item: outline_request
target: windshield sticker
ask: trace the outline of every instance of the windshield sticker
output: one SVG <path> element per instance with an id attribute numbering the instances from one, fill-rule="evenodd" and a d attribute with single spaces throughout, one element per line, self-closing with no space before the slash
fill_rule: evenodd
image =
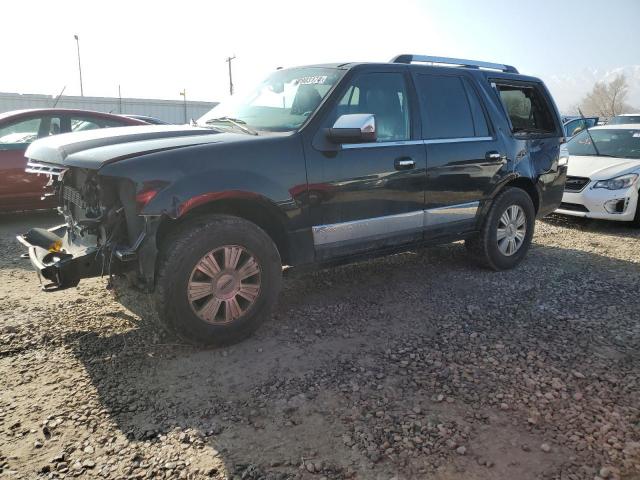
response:
<path id="1" fill-rule="evenodd" d="M 299 85 L 323 84 L 325 83 L 328 77 L 329 76 L 323 75 L 321 76 L 311 76 L 303 77 L 299 79 L 298 80 Z"/>
<path id="2" fill-rule="evenodd" d="M 640 132 L 634 132 L 633 134 L 633 138 L 640 138 Z"/>

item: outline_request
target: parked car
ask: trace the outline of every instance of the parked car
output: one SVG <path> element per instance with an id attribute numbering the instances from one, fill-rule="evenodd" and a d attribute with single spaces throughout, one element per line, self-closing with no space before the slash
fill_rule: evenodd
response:
<path id="1" fill-rule="evenodd" d="M 556 210 L 562 198 L 566 173 L 558 155 L 565 136 L 557 109 L 543 82 L 506 65 L 436 57 L 402 55 L 387 64 L 343 63 L 277 70 L 248 95 L 217 106 L 197 122 L 202 126 L 152 126 L 81 133 L 38 140 L 27 150 L 30 171 L 47 171 L 53 177 L 68 224 L 51 231 L 34 228 L 18 239 L 27 246 L 32 263 L 51 290 L 72 287 L 85 277 L 124 272 L 137 286 L 153 293 L 161 321 L 187 340 L 198 343 L 223 344 L 236 341 L 253 332 L 268 315 L 279 291 L 283 266 L 318 267 L 440 243 L 463 239 L 471 256 L 494 271 L 513 268 L 524 258 L 533 237 L 535 219 Z"/>
<path id="2" fill-rule="evenodd" d="M 581 131 L 592 127 L 597 125 L 600 117 L 566 117 L 564 121 L 563 125 L 567 139 L 572 137 Z"/>
<path id="3" fill-rule="evenodd" d="M 0 212 L 49 208 L 54 208 L 57 204 L 57 200 L 51 197 L 41 201 L 49 177 L 33 175 L 24 171 L 27 163 L 24 153 L 30 143 L 37 139 L 67 132 L 77 132 L 101 128 L 131 125 L 144 125 L 142 121 L 124 118 L 120 116 L 90 111 L 62 109 L 38 109 L 30 110 L 13 111 L 0 114 Z"/>
<path id="4" fill-rule="evenodd" d="M 584 131 L 572 138 L 563 148 L 563 154 L 569 157 L 568 175 L 562 202 L 557 212 L 568 215 L 591 218 L 633 222 L 636 226 L 640 226 L 640 209 L 638 205 L 640 168 L 640 125 L 626 125 L 609 124 Z"/>
<path id="5" fill-rule="evenodd" d="M 614 117 L 610 119 L 607 123 L 607 125 L 633 124 L 640 124 L 640 113 L 635 113 L 633 114 L 622 114 Z"/>
<path id="6" fill-rule="evenodd" d="M 170 123 L 160 119 L 153 117 L 144 115 L 132 114 L 122 114 L 120 115 L 129 118 L 131 118 L 143 121 L 149 124 L 160 125 L 169 125 Z"/>

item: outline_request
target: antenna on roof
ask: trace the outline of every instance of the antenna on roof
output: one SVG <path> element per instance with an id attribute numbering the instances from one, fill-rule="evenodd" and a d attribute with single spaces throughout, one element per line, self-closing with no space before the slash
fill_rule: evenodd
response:
<path id="1" fill-rule="evenodd" d="M 579 112 L 582 119 L 585 120 L 585 129 L 593 147 L 597 155 L 600 156 L 600 153 L 598 148 L 597 147 L 596 143 L 595 143 L 591 134 L 588 127 L 586 127 L 586 122 L 585 117 L 580 108 L 578 108 L 578 112 Z"/>
<path id="2" fill-rule="evenodd" d="M 56 98 L 54 103 L 53 104 L 51 108 L 55 108 L 58 103 L 66 88 L 66 85 L 65 85 L 58 96 Z"/>

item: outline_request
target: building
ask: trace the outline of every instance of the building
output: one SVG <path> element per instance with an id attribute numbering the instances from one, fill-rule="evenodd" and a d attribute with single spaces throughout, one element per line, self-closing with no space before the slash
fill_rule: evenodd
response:
<path id="1" fill-rule="evenodd" d="M 171 123 L 180 124 L 185 123 L 185 101 L 179 100 L 142 99 L 131 98 L 63 96 L 56 102 L 56 97 L 50 95 L 30 94 L 4 93 L 0 92 L 0 113 L 13 110 L 56 107 L 98 111 L 102 112 L 120 114 L 135 114 L 151 116 Z M 218 102 L 186 101 L 186 117 L 187 121 L 198 118 L 215 106 Z"/>

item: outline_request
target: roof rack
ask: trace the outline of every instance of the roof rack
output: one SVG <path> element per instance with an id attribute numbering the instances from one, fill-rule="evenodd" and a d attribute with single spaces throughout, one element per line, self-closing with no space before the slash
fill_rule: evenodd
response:
<path id="1" fill-rule="evenodd" d="M 481 69 L 479 68 L 497 70 L 512 73 L 519 73 L 515 67 L 509 65 L 470 60 L 454 58 L 419 55 L 407 54 L 402 54 L 395 57 L 391 60 L 391 63 L 402 63 L 409 64 L 415 62 L 419 62 L 439 64 L 454 65 L 470 68 Z"/>

